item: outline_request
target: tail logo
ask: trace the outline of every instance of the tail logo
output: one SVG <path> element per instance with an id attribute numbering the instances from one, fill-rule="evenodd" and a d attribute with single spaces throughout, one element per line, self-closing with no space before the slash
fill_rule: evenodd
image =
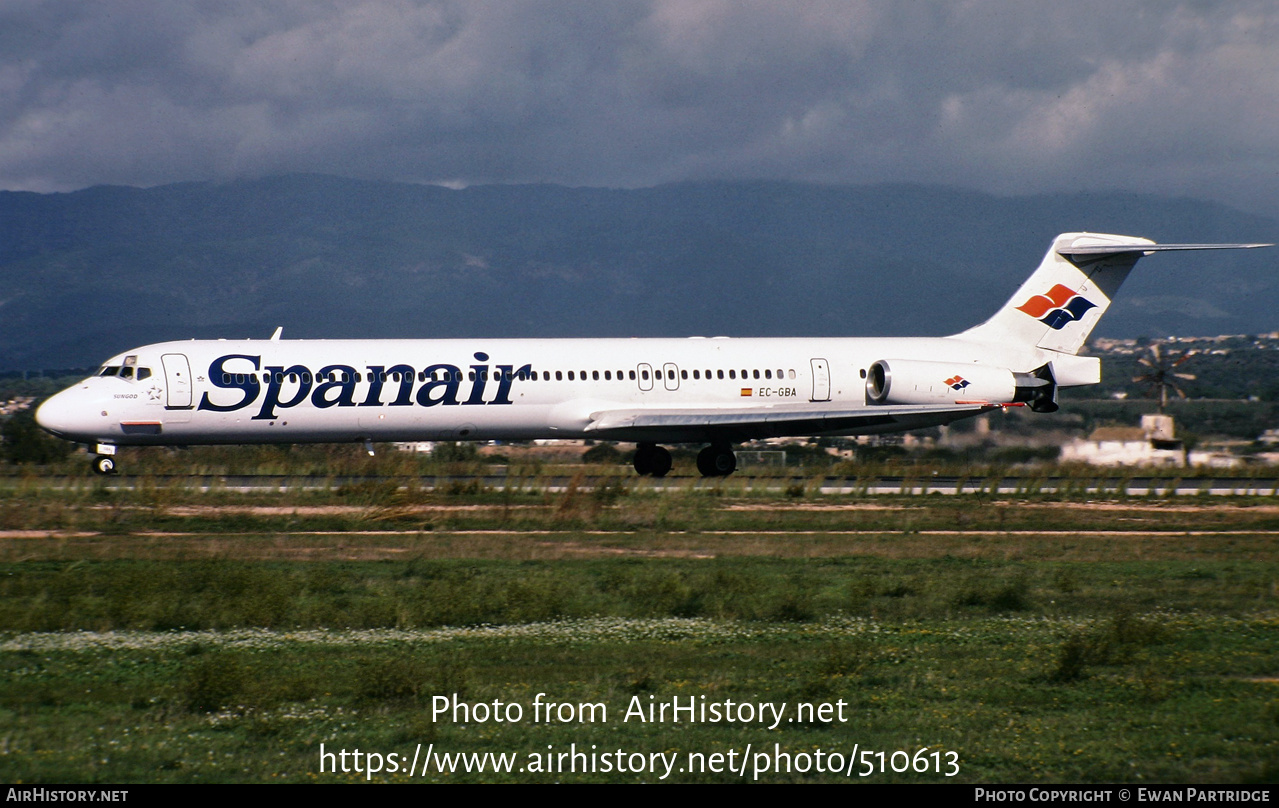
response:
<path id="1" fill-rule="evenodd" d="M 1062 284 L 1057 284 L 1044 295 L 1034 295 L 1017 309 L 1038 320 L 1055 330 L 1060 330 L 1068 324 L 1080 320 L 1088 310 L 1097 305 Z"/>
<path id="2" fill-rule="evenodd" d="M 956 391 L 961 391 L 971 384 L 970 382 L 959 375 L 956 375 L 943 382 Z"/>

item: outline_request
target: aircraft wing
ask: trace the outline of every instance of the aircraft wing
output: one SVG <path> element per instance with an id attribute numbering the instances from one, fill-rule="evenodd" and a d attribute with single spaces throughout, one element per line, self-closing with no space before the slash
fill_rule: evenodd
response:
<path id="1" fill-rule="evenodd" d="M 976 415 L 998 408 L 998 403 L 959 404 L 834 408 L 815 405 L 741 408 L 663 409 L 630 409 L 593 412 L 585 431 L 606 440 L 674 442 L 742 441 L 773 437 L 867 434 L 933 426 Z"/>

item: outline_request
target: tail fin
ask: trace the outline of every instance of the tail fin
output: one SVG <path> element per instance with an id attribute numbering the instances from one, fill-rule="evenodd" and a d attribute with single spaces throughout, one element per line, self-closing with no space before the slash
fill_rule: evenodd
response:
<path id="1" fill-rule="evenodd" d="M 1057 237 L 1039 267 L 1006 304 L 989 320 L 956 336 L 975 341 L 1022 344 L 1073 355 L 1078 353 L 1133 267 L 1141 257 L 1159 251 L 1248 248 L 1270 246 L 1265 244 L 1157 244 L 1147 239 L 1107 234 L 1067 233 Z"/>

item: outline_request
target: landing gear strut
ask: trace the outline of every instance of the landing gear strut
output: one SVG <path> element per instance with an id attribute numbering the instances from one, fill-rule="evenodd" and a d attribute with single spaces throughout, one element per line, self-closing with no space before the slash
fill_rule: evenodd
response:
<path id="1" fill-rule="evenodd" d="M 697 468 L 704 477 L 728 476 L 734 472 L 737 466 L 735 455 L 728 445 L 713 445 L 703 448 L 697 458 Z"/>
<path id="2" fill-rule="evenodd" d="M 670 470 L 672 466 L 671 454 L 664 448 L 650 443 L 638 443 L 633 464 L 635 469 L 640 475 L 658 478 L 664 477 Z"/>

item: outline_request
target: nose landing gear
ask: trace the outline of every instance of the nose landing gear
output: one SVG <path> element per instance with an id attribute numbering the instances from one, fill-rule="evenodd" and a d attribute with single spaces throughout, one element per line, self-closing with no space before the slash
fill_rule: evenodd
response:
<path id="1" fill-rule="evenodd" d="M 116 451 L 116 445 L 100 443 L 95 446 L 96 453 L 90 462 L 95 473 L 105 475 L 117 473 L 117 464 L 114 456 Z"/>

